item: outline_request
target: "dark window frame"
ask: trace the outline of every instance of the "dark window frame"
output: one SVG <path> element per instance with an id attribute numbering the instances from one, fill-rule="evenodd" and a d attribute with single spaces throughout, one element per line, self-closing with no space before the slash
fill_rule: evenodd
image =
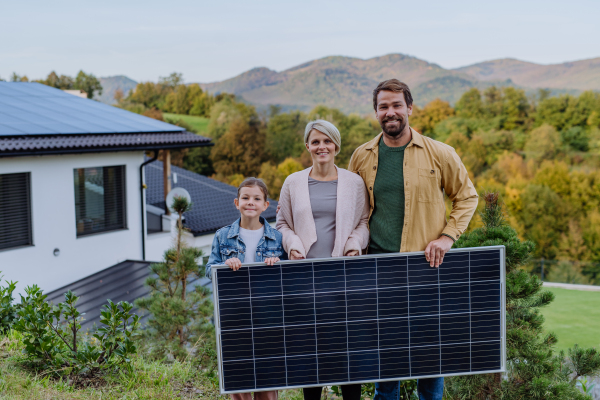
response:
<path id="1" fill-rule="evenodd" d="M 0 252 L 12 250 L 20 248 L 33 246 L 33 224 L 32 215 L 31 192 L 31 172 L 21 172 L 17 173 L 10 173 L 0 174 L 2 177 L 22 175 L 25 181 L 24 183 L 25 189 L 25 199 L 17 199 L 16 202 L 25 202 L 26 206 L 25 217 L 26 221 L 25 222 L 26 230 L 24 242 L 15 243 L 14 239 L 12 245 L 7 238 L 4 244 L 5 237 L 10 237 L 6 234 L 11 227 L 9 222 L 7 225 L 6 221 L 8 215 L 15 215 L 12 213 L 4 215 L 0 211 Z M 1 204 L 0 206 L 5 210 L 6 204 Z M 0 200 L 4 200 L 1 193 L 0 195 Z M 2 188 L 2 183 L 0 183 L 0 188 Z M 2 230 L 6 228 L 6 233 Z M 14 235 L 10 235 L 14 238 Z"/>
<path id="2" fill-rule="evenodd" d="M 126 165 L 111 165 L 109 166 L 88 167 L 82 168 L 76 168 L 73 170 L 74 188 L 75 222 L 76 237 L 79 238 L 118 231 L 128 230 L 127 205 Z M 81 198 L 79 205 L 77 201 L 78 189 L 80 198 L 84 192 L 85 194 L 85 179 L 79 183 L 79 188 L 75 179 L 75 174 L 85 178 L 85 170 L 102 169 L 103 173 L 103 180 L 106 173 L 109 168 L 119 168 L 121 177 L 120 182 L 116 182 L 115 188 L 119 187 L 121 194 L 121 206 L 120 204 L 121 220 L 117 227 L 113 225 L 100 229 L 85 229 L 85 225 L 83 225 L 83 230 L 79 230 L 78 211 L 78 207 L 82 205 Z M 104 206 L 106 207 L 106 198 L 103 197 Z M 106 208 L 103 213 L 106 217 Z M 103 188 L 105 188 L 104 183 L 103 181 Z"/>

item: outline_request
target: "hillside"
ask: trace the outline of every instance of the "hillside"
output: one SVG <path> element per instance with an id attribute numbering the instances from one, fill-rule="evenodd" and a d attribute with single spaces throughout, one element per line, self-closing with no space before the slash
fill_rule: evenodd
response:
<path id="1" fill-rule="evenodd" d="M 472 87 L 483 89 L 492 85 L 504 86 L 508 85 L 522 87 L 531 93 L 537 88 L 551 88 L 556 93 L 574 93 L 590 89 L 600 90 L 600 58 L 547 66 L 510 59 L 490 61 L 452 70 L 445 69 L 435 64 L 404 54 L 390 54 L 384 56 L 366 59 L 338 56 L 325 57 L 279 72 L 263 67 L 250 70 L 232 78 L 219 82 L 200 84 L 211 93 L 227 92 L 236 94 L 248 102 L 261 107 L 272 104 L 281 106 L 283 110 L 296 109 L 309 110 L 319 103 L 337 108 L 347 113 L 352 112 L 363 114 L 372 112 L 372 89 L 382 80 L 394 77 L 401 79 L 411 87 L 416 104 L 422 106 L 437 97 L 454 104 L 464 91 Z"/>
<path id="2" fill-rule="evenodd" d="M 136 88 L 137 82 L 127 77 L 122 75 L 107 77 L 103 78 L 99 78 L 101 84 L 103 88 L 103 94 L 96 99 L 102 102 L 111 105 L 115 103 L 114 96 L 117 90 L 120 88 L 125 96 L 131 90 Z"/>
<path id="3" fill-rule="evenodd" d="M 345 112 L 369 113 L 372 109 L 371 92 L 378 82 L 391 76 L 401 76 L 404 81 L 415 88 L 426 82 L 432 82 L 430 86 L 416 89 L 415 95 L 420 105 L 428 102 L 417 97 L 420 92 L 437 92 L 432 88 L 443 89 L 436 79 L 445 78 L 454 78 L 469 79 L 467 75 L 457 72 L 446 70 L 439 66 L 413 57 L 399 54 L 392 54 L 365 60 L 357 58 L 334 56 L 312 61 L 278 73 L 266 68 L 255 68 L 238 76 L 221 82 L 202 84 L 202 87 L 212 93 L 229 92 L 241 96 L 244 100 L 257 105 L 277 104 L 286 109 L 293 108 L 308 110 L 319 104 L 323 104 L 340 109 Z M 450 97 L 454 100 L 456 96 L 453 93 Z"/>
<path id="4" fill-rule="evenodd" d="M 455 71 L 461 72 L 481 81 L 510 79 L 517 85 L 530 88 L 574 89 L 581 90 L 600 90 L 600 58 L 576 61 L 559 64 L 543 65 L 508 58 L 488 61 L 456 69 Z"/>

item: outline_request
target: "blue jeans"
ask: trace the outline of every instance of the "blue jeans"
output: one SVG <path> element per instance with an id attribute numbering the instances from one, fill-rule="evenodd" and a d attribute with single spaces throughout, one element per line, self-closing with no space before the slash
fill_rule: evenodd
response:
<path id="1" fill-rule="evenodd" d="M 418 391 L 420 400 L 442 400 L 444 383 L 444 377 L 438 378 L 418 379 Z M 400 398 L 399 383 L 398 381 L 389 381 L 387 382 L 377 382 L 375 385 L 375 395 L 373 400 L 397 400 Z"/>

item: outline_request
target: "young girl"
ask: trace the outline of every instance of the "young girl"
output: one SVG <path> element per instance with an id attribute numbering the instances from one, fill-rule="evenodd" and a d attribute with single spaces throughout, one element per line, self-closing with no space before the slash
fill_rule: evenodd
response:
<path id="1" fill-rule="evenodd" d="M 267 187 L 263 181 L 257 178 L 249 177 L 244 180 L 238 188 L 237 197 L 234 201 L 236 207 L 240 212 L 240 218 L 231 224 L 220 229 L 216 233 L 213 241 L 211 254 L 206 267 L 207 277 L 211 278 L 211 266 L 219 264 L 225 264 L 235 271 L 239 269 L 242 263 L 263 262 L 271 266 L 278 261 L 283 254 L 282 241 L 282 234 L 270 226 L 261 215 L 269 206 Z M 255 392 L 254 400 L 276 400 L 278 396 L 278 391 L 268 391 L 264 392 Z M 251 393 L 240 393 L 231 395 L 232 400 L 252 400 Z"/>

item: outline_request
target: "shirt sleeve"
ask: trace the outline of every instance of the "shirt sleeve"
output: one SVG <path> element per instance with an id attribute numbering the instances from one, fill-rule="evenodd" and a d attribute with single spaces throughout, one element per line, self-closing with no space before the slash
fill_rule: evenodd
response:
<path id="1" fill-rule="evenodd" d="M 211 266 L 216 265 L 223 264 L 220 251 L 220 245 L 218 237 L 218 231 L 214 237 L 212 245 L 211 252 L 210 256 L 205 268 L 206 272 L 206 277 L 212 280 L 211 271 Z"/>
<path id="2" fill-rule="evenodd" d="M 441 234 L 451 237 L 455 242 L 465 232 L 478 204 L 478 195 L 476 190 L 468 175 L 468 173 L 458 154 L 452 148 L 446 157 L 446 161 L 442 173 L 442 186 L 446 194 L 452 202 L 452 209 L 446 226 Z"/>

